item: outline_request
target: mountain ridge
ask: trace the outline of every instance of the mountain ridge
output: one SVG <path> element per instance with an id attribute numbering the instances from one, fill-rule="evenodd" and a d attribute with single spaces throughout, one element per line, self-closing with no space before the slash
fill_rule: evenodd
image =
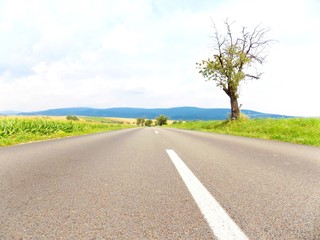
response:
<path id="1" fill-rule="evenodd" d="M 153 119 L 162 114 L 167 116 L 173 120 L 222 120 L 227 119 L 231 109 L 223 108 L 204 108 L 184 106 L 185 107 L 161 108 L 135 108 L 129 107 L 107 108 L 103 109 L 86 107 L 66 108 L 49 109 L 44 111 L 24 112 L 18 113 L 18 115 L 23 115 L 30 116 L 34 115 L 57 116 L 65 116 L 70 115 L 85 116 L 108 117 L 131 118 L 138 118 L 140 117 L 149 119 Z M 246 109 L 241 112 L 247 115 L 251 118 L 290 118 L 293 116 L 288 116 L 284 115 L 264 113 Z"/>

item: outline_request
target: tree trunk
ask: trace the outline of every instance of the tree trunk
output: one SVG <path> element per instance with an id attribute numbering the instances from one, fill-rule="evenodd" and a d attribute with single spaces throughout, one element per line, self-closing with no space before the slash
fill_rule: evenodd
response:
<path id="1" fill-rule="evenodd" d="M 240 109 L 238 103 L 238 98 L 235 96 L 231 96 L 233 95 L 229 96 L 230 97 L 231 109 L 231 120 L 236 120 L 240 118 Z"/>

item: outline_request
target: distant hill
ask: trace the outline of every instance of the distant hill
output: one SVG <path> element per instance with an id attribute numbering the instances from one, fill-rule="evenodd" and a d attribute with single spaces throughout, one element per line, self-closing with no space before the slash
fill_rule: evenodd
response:
<path id="1" fill-rule="evenodd" d="M 8 110 L 6 111 L 0 111 L 0 115 L 12 115 L 10 116 L 15 115 L 19 114 L 20 113 L 16 111 L 12 111 Z"/>
<path id="2" fill-rule="evenodd" d="M 162 114 L 167 116 L 173 120 L 223 120 L 227 118 L 230 112 L 230 109 L 216 108 L 210 108 L 184 107 L 176 107 L 174 108 L 155 108 L 151 109 L 139 108 L 110 108 L 106 109 L 86 108 L 69 108 L 51 109 L 43 111 L 31 112 L 23 112 L 18 115 L 34 115 L 57 116 L 65 116 L 69 115 L 84 116 L 111 117 L 128 118 L 136 118 L 141 117 L 149 119 L 153 119 Z M 247 115 L 251 118 L 288 118 L 292 116 L 289 116 L 263 113 L 250 110 L 242 110 L 243 113 Z"/>

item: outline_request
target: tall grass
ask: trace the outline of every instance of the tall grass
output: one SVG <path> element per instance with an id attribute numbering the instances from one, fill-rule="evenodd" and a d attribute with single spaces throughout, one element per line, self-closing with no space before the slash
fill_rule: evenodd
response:
<path id="1" fill-rule="evenodd" d="M 60 120 L 54 120 L 46 118 L 0 118 L 0 146 L 12 145 L 18 143 L 52 138 L 85 134 L 98 132 L 114 130 L 128 128 L 132 126 L 123 124 L 110 124 L 102 123 L 74 121 Z"/>
<path id="2" fill-rule="evenodd" d="M 257 138 L 276 140 L 307 145 L 320 146 L 320 118 L 295 118 L 293 119 L 244 119 L 240 121 L 200 121 L 180 123 L 174 124 L 170 126 L 176 128 L 219 133 L 242 136 Z"/>

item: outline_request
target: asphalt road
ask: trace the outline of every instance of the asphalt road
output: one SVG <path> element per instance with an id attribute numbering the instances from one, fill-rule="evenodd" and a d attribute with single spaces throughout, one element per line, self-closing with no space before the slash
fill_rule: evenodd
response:
<path id="1" fill-rule="evenodd" d="M 0 148 L 0 239 L 217 239 L 218 237 L 184 181 L 168 153 L 168 149 L 172 150 L 186 165 L 219 204 L 247 238 L 252 239 L 320 239 L 320 148 L 238 137 L 161 128 L 138 128 L 84 136 Z"/>

